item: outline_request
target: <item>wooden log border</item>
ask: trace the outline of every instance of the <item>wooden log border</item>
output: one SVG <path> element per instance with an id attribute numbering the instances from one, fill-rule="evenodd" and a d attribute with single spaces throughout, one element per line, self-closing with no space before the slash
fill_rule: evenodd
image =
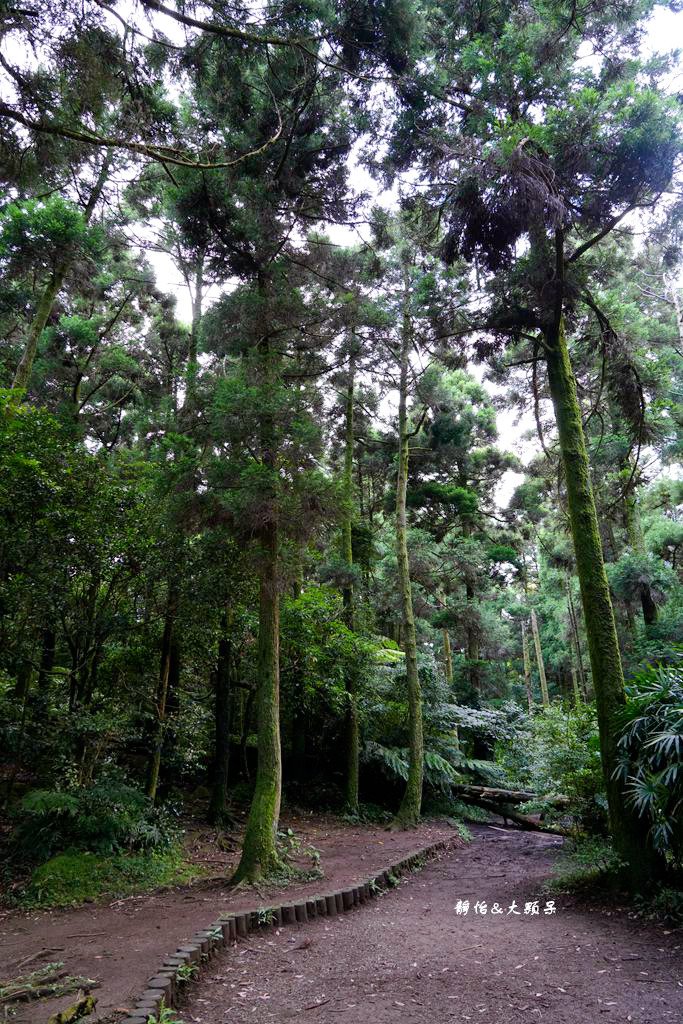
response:
<path id="1" fill-rule="evenodd" d="M 353 910 L 379 894 L 396 886 L 401 875 L 421 870 L 427 861 L 437 857 L 452 847 L 461 845 L 461 840 L 455 836 L 417 850 L 365 880 L 330 893 L 303 897 L 295 903 L 290 902 L 225 914 L 207 928 L 199 931 L 173 953 L 165 958 L 128 1016 L 123 1019 L 122 1024 L 147 1024 L 150 1017 L 158 1018 L 162 1000 L 165 1007 L 172 1008 L 177 1007 L 188 967 L 194 968 L 191 977 L 220 950 L 234 946 L 240 941 L 247 940 L 250 933 L 270 927 L 301 925 L 318 917 L 333 916 Z"/>

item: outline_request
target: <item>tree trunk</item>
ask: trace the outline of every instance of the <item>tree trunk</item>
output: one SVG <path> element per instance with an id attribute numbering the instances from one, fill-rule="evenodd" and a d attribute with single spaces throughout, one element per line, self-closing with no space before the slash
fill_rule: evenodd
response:
<path id="1" fill-rule="evenodd" d="M 151 801 L 155 801 L 158 787 L 162 752 L 167 722 L 167 706 L 173 642 L 173 634 L 177 604 L 177 593 L 175 583 L 171 581 L 169 587 L 161 649 L 159 678 L 156 699 L 156 716 L 148 774 L 146 792 Z"/>
<path id="2" fill-rule="evenodd" d="M 199 365 L 198 360 L 199 334 L 203 309 L 204 283 L 204 260 L 202 254 L 195 269 L 194 293 L 192 295 L 192 318 L 189 342 L 186 376 L 186 395 L 183 412 L 193 413 L 196 406 L 196 388 Z"/>
<path id="3" fill-rule="evenodd" d="M 233 882 L 244 880 L 252 882 L 274 873 L 281 865 L 276 846 L 276 839 L 280 810 L 282 777 L 279 711 L 279 605 L 278 582 L 278 533 L 276 523 L 270 523 L 263 532 L 260 585 L 259 630 L 257 659 L 258 673 L 257 706 L 258 758 L 255 789 L 248 818 L 240 861 Z"/>
<path id="4" fill-rule="evenodd" d="M 535 610 L 531 609 L 531 625 L 534 642 L 542 700 L 544 707 L 549 707 L 549 696 L 547 682 L 538 626 Z"/>
<path id="5" fill-rule="evenodd" d="M 449 632 L 447 628 L 443 628 L 442 632 L 444 659 L 444 674 L 450 691 L 453 684 L 453 668 L 452 651 Z"/>
<path id="6" fill-rule="evenodd" d="M 267 520 L 261 531 L 261 550 L 259 628 L 257 659 L 258 682 L 257 697 L 258 760 L 255 787 L 247 823 L 240 862 L 233 880 L 254 882 L 275 873 L 281 866 L 276 843 L 281 801 L 282 771 L 280 731 L 279 662 L 279 537 L 277 517 L 277 496 L 274 483 Z M 261 456 L 263 464 L 275 475 L 277 467 L 275 429 L 272 414 L 264 411 L 261 418 Z M 267 394 L 277 385 L 274 356 L 265 337 L 259 347 L 261 382 Z"/>
<path id="7" fill-rule="evenodd" d="M 465 590 L 468 612 L 465 625 L 466 654 L 468 666 L 468 673 L 472 694 L 478 699 L 481 694 L 481 677 L 479 631 L 474 621 L 476 604 L 476 596 L 474 584 L 466 574 L 465 583 Z M 465 516 L 462 523 L 462 535 L 467 538 L 472 535 L 472 522 Z M 467 480 L 460 480 L 462 486 L 467 487 Z"/>
<path id="8" fill-rule="evenodd" d="M 215 676 L 215 704 L 214 721 L 215 751 L 211 797 L 208 812 L 209 822 L 223 825 L 229 816 L 227 796 L 229 771 L 233 659 L 231 630 L 232 622 L 231 608 L 227 608 L 223 613 L 221 619 L 221 635 L 219 641 L 217 662 Z"/>
<path id="9" fill-rule="evenodd" d="M 627 805 L 621 783 L 615 776 L 620 712 L 625 702 L 624 681 L 615 622 L 605 569 L 582 420 L 561 311 L 552 326 L 545 329 L 545 347 L 549 386 L 555 413 L 566 486 L 570 522 L 586 627 L 598 718 L 602 762 L 612 831 L 617 848 L 634 873 L 639 869 L 644 873 L 655 867 L 656 857 L 646 866 L 648 856 L 643 839 L 643 823 Z"/>
<path id="10" fill-rule="evenodd" d="M 567 574 L 566 582 L 567 586 L 568 608 L 569 612 L 571 629 L 577 661 L 577 668 L 582 692 L 585 699 L 587 696 L 587 684 L 584 669 L 582 652 L 578 627 L 578 622 L 571 591 L 571 580 Z"/>
<path id="11" fill-rule="evenodd" d="M 355 353 L 351 351 L 348 361 L 348 374 L 345 415 L 345 440 L 343 477 L 344 515 L 342 526 L 342 555 L 349 577 L 353 566 L 352 528 L 353 516 L 354 395 L 355 375 Z M 360 744 L 357 699 L 357 682 L 354 671 L 349 671 L 344 679 L 347 700 L 346 723 L 346 786 L 345 801 L 348 814 L 357 815 L 359 807 L 359 750 Z M 352 632 L 355 627 L 353 583 L 348 579 L 343 589 L 343 602 L 346 625 Z"/>
<path id="12" fill-rule="evenodd" d="M 524 623 L 522 623 L 522 643 L 525 687 L 527 695 L 529 713 L 532 714 L 534 703 L 530 659 L 528 641 Z"/>
<path id="13" fill-rule="evenodd" d="M 399 402 L 399 452 L 396 503 L 396 545 L 407 681 L 409 713 L 409 771 L 404 795 L 394 822 L 394 827 L 405 828 L 416 826 L 419 821 L 422 798 L 424 749 L 423 744 L 422 699 L 417 664 L 417 646 L 408 555 L 406 502 L 409 459 L 409 440 L 407 416 L 408 365 L 411 337 L 407 311 L 404 315 L 401 350 Z M 404 301 L 408 301 L 407 287 Z"/>
<path id="14" fill-rule="evenodd" d="M 75 250 L 70 246 L 56 265 L 44 288 L 32 321 L 27 334 L 23 352 L 14 377 L 13 388 L 28 389 L 41 334 L 45 328 L 57 297 L 75 256 Z M 84 211 L 84 220 L 88 225 L 108 177 L 113 153 L 107 150 L 101 168 Z"/>

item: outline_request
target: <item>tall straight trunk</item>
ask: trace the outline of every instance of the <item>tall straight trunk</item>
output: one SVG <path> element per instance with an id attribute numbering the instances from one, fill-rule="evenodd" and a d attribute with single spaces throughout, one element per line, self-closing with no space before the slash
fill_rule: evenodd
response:
<path id="1" fill-rule="evenodd" d="M 342 556 L 349 577 L 343 588 L 343 605 L 346 624 L 352 632 L 355 628 L 353 584 L 350 577 L 353 566 L 352 528 L 354 495 L 353 484 L 354 422 L 355 356 L 352 350 L 348 360 L 348 373 L 345 412 L 345 439 L 343 480 L 344 516 L 342 524 Z M 349 814 L 357 814 L 359 807 L 359 753 L 360 743 L 356 677 L 354 671 L 348 671 L 345 678 L 345 686 L 347 702 L 346 721 L 346 782 L 345 803 Z"/>
<path id="2" fill-rule="evenodd" d="M 621 783 L 615 775 L 618 763 L 619 716 L 625 701 L 624 680 L 615 621 L 605 569 L 580 407 L 566 339 L 560 294 L 554 322 L 544 330 L 549 389 L 554 408 L 567 493 L 567 499 L 577 570 L 580 586 L 597 709 L 602 763 L 612 832 L 617 848 L 634 873 L 641 867 L 644 875 L 655 868 L 657 859 L 653 856 L 651 863 L 643 839 L 643 823 L 626 803 Z M 558 251 L 562 244 L 558 232 Z"/>
<path id="3" fill-rule="evenodd" d="M 465 578 L 465 590 L 468 613 L 465 626 L 466 654 L 468 666 L 468 675 L 471 689 L 477 703 L 481 695 L 481 673 L 479 633 L 478 626 L 475 620 L 476 612 L 476 597 L 475 588 L 470 578 Z M 467 538 L 472 535 L 472 522 L 465 516 L 462 525 L 462 531 L 463 537 Z M 467 486 L 466 480 L 461 480 L 462 486 Z"/>
<path id="4" fill-rule="evenodd" d="M 41 657 L 38 675 L 37 686 L 39 693 L 44 694 L 49 682 L 54 665 L 56 650 L 56 638 L 55 631 L 48 626 L 43 629 L 42 636 L 42 642 Z"/>
<path id="5" fill-rule="evenodd" d="M 177 592 L 175 583 L 170 581 L 161 647 L 159 678 L 155 706 L 156 717 L 154 725 L 151 754 L 148 769 L 146 792 L 148 797 L 154 802 L 156 798 L 158 788 L 162 753 L 167 724 L 167 704 L 172 657 L 173 635 L 177 605 Z"/>
<path id="6" fill-rule="evenodd" d="M 211 795 L 209 807 L 209 820 L 216 824 L 223 824 L 228 816 L 228 800 L 227 796 L 229 768 L 231 717 L 232 666 L 232 639 L 231 635 L 232 617 L 231 608 L 226 608 L 221 617 L 221 635 L 219 640 L 215 679 L 214 727 L 215 749 Z"/>
<path id="7" fill-rule="evenodd" d="M 530 658 L 528 640 L 524 623 L 522 623 L 522 641 L 523 659 L 525 686 L 527 697 L 529 713 L 532 714 L 534 704 Z"/>
<path id="8" fill-rule="evenodd" d="M 443 628 L 442 633 L 444 660 L 444 670 L 446 681 L 450 690 L 453 684 L 453 668 L 452 651 L 449 632 L 447 628 Z"/>
<path id="9" fill-rule="evenodd" d="M 29 384 L 41 334 L 46 326 L 58 294 L 76 255 L 74 248 L 69 247 L 55 265 L 49 279 L 44 286 L 34 316 L 27 333 L 23 352 L 14 377 L 13 388 L 27 389 Z M 112 157 L 111 151 L 106 151 L 103 162 L 84 211 L 84 221 L 88 224 L 105 186 L 109 173 Z"/>
<path id="10" fill-rule="evenodd" d="M 577 707 L 581 705 L 581 694 L 579 688 L 577 670 L 573 664 L 571 668 L 572 689 L 574 702 Z"/>
<path id="11" fill-rule="evenodd" d="M 263 530 L 260 584 L 259 627 L 257 662 L 258 679 L 257 690 L 257 712 L 258 758 L 255 787 L 246 828 L 240 862 L 234 877 L 235 882 L 246 880 L 253 882 L 276 871 L 282 865 L 275 846 L 280 812 L 282 774 L 281 757 L 279 702 L 279 606 L 278 583 L 278 527 L 273 523 Z"/>
<path id="12" fill-rule="evenodd" d="M 481 696 L 481 681 L 480 648 L 478 629 L 469 616 L 466 627 L 466 642 L 470 684 L 474 694 Z M 469 608 L 474 610 L 475 602 L 475 592 L 473 586 L 468 582 L 466 586 L 466 600 Z"/>
<path id="13" fill-rule="evenodd" d="M 583 662 L 583 657 L 578 626 L 578 621 L 571 591 L 571 582 L 568 575 L 566 579 L 567 588 L 568 608 L 570 619 L 570 625 L 576 656 L 578 673 L 582 694 L 587 698 L 587 685 Z"/>
<path id="14" fill-rule="evenodd" d="M 544 707 L 549 707 L 549 695 L 539 631 L 535 610 L 531 609 L 531 625 L 538 670 L 542 701 Z"/>
<path id="15" fill-rule="evenodd" d="M 281 867 L 276 842 L 281 802 L 282 770 L 280 728 L 279 661 L 279 534 L 277 516 L 277 495 L 273 490 L 268 518 L 261 531 L 259 626 L 257 658 L 257 710 L 258 758 L 255 787 L 247 822 L 240 861 L 234 877 L 235 882 L 246 880 L 252 882 L 271 875 Z M 261 418 L 261 457 L 265 466 L 275 475 L 277 467 L 275 430 L 271 412 L 263 412 Z M 276 385 L 275 357 L 265 337 L 260 344 L 258 353 L 261 382 L 266 393 L 270 394 Z"/>
<path id="16" fill-rule="evenodd" d="M 199 335 L 203 310 L 204 286 L 204 262 L 202 254 L 195 269 L 194 291 L 192 295 L 192 318 L 189 342 L 186 376 L 186 394 L 183 411 L 193 412 L 196 406 L 196 385 L 199 366 L 198 359 Z"/>
<path id="17" fill-rule="evenodd" d="M 422 799 L 424 753 L 421 690 L 418 672 L 416 634 L 408 556 L 406 499 L 409 462 L 409 438 L 407 417 L 408 365 L 411 336 L 407 313 L 405 313 L 402 334 L 399 397 L 399 451 L 396 502 L 396 547 L 408 695 L 409 717 L 409 769 L 405 792 L 394 822 L 395 827 L 404 828 L 416 826 L 419 821 Z M 406 303 L 409 297 L 406 287 Z"/>

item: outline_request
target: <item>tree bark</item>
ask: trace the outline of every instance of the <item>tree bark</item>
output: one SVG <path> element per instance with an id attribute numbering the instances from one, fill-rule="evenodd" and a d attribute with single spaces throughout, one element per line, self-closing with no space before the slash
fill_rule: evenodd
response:
<path id="1" fill-rule="evenodd" d="M 417 663 L 417 649 L 407 542 L 407 521 L 406 504 L 409 461 L 409 440 L 407 416 L 408 366 L 411 338 L 408 315 L 406 310 L 402 330 L 399 399 L 399 451 L 396 502 L 396 546 L 408 695 L 409 717 L 409 769 L 405 792 L 393 825 L 399 828 L 415 827 L 419 821 L 422 798 L 424 749 L 423 744 L 422 699 Z M 404 301 L 408 301 L 407 287 Z"/>

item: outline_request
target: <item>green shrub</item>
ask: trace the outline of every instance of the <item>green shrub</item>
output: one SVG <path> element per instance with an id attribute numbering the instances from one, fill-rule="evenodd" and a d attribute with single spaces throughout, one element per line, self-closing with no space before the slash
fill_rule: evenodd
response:
<path id="1" fill-rule="evenodd" d="M 26 794 L 18 808 L 13 842 L 16 850 L 33 861 L 44 860 L 59 852 L 72 849 L 103 854 L 127 851 L 148 851 L 169 849 L 177 837 L 177 830 L 167 809 L 155 807 L 141 791 L 116 779 L 103 779 L 92 786 L 64 791 L 54 790 L 33 790 Z"/>

